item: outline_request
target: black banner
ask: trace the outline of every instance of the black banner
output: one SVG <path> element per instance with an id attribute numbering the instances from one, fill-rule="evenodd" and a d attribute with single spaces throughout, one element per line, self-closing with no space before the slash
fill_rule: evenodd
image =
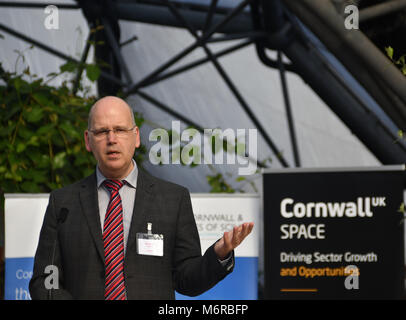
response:
<path id="1" fill-rule="evenodd" d="M 402 208 L 405 176 L 404 166 L 386 166 L 377 168 L 324 170 L 297 169 L 266 171 L 263 176 L 264 189 L 265 299 L 395 299 L 404 297 L 404 229 Z"/>

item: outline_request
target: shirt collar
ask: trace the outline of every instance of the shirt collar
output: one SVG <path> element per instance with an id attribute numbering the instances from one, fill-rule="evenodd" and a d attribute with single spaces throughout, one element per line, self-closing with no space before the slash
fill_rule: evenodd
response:
<path id="1" fill-rule="evenodd" d="M 131 187 L 136 188 L 137 182 L 138 173 L 138 169 L 136 163 L 134 159 L 132 159 L 134 166 L 132 170 L 129 174 L 128 176 L 121 180 L 124 182 L 126 182 L 127 185 Z M 98 167 L 97 165 L 96 167 L 97 187 L 100 188 L 101 184 L 107 179 L 101 172 Z"/>

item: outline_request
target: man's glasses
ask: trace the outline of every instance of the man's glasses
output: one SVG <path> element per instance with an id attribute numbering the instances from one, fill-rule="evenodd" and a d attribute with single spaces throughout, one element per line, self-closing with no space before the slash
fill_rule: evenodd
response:
<path id="1" fill-rule="evenodd" d="M 111 131 L 113 132 L 115 136 L 120 138 L 123 137 L 127 137 L 128 135 L 136 126 L 135 126 L 131 128 L 130 129 L 118 127 L 119 128 L 110 129 L 88 130 L 89 131 L 97 138 L 106 138 L 109 134 L 110 130 Z"/>

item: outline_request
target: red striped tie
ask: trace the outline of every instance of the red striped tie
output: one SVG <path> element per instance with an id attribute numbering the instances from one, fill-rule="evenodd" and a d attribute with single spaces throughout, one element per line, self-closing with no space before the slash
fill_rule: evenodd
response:
<path id="1" fill-rule="evenodd" d="M 122 207 L 121 198 L 119 194 L 119 190 L 124 184 L 119 180 L 105 180 L 104 185 L 110 193 L 110 199 L 105 217 L 103 231 L 103 236 L 105 260 L 105 300 L 126 300 L 126 293 L 124 281 L 124 239 Z"/>

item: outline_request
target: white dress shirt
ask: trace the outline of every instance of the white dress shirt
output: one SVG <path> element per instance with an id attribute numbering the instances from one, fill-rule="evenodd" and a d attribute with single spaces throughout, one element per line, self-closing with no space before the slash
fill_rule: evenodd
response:
<path id="1" fill-rule="evenodd" d="M 119 193 L 122 201 L 123 215 L 124 243 L 124 252 L 126 251 L 127 241 L 133 213 L 136 190 L 137 179 L 138 175 L 138 169 L 136 163 L 133 158 L 134 167 L 128 176 L 121 180 L 125 184 L 120 188 Z M 96 171 L 98 194 L 99 213 L 100 217 L 101 229 L 103 231 L 105 216 L 109 202 L 110 198 L 110 193 L 107 189 L 103 184 L 104 180 L 108 180 L 101 172 L 97 166 Z"/>

